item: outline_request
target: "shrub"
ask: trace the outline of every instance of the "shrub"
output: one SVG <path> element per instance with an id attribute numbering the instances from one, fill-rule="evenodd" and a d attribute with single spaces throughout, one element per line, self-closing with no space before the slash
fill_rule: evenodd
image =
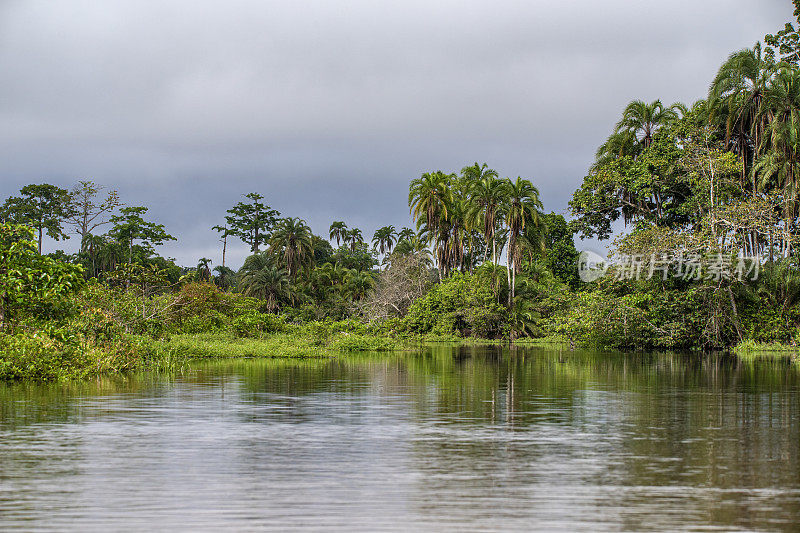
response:
<path id="1" fill-rule="evenodd" d="M 508 313 L 505 307 L 499 303 L 488 276 L 481 273 L 471 274 L 456 273 L 449 278 L 436 285 L 423 297 L 412 304 L 405 319 L 406 328 L 410 331 L 423 334 L 449 335 L 456 334 L 488 338 L 497 338 L 502 336 Z"/>
<path id="2" fill-rule="evenodd" d="M 238 337 L 256 337 L 264 333 L 271 333 L 285 331 L 286 325 L 282 317 L 278 315 L 256 312 L 258 311 L 252 311 L 236 318 L 232 321 L 231 326 L 234 334 Z"/>

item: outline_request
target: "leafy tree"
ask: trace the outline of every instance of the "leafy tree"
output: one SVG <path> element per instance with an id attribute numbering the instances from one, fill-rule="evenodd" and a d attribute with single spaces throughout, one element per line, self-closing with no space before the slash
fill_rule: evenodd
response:
<path id="1" fill-rule="evenodd" d="M 772 61 L 776 61 L 776 50 L 781 62 L 797 66 L 800 64 L 800 36 L 791 23 L 786 23 L 784 28 L 775 34 L 769 34 L 765 36 L 764 40 L 768 47 L 766 50 L 767 57 Z M 793 0 L 793 4 L 795 8 L 793 13 L 795 18 L 800 22 L 800 1 Z"/>
<path id="2" fill-rule="evenodd" d="M 269 241 L 272 229 L 281 213 L 260 202 L 265 198 L 261 195 L 256 193 L 250 193 L 244 196 L 249 199 L 250 203 L 240 202 L 227 211 L 230 215 L 225 217 L 228 225 L 227 235 L 237 236 L 246 244 L 250 246 L 252 252 L 259 253 L 260 244 L 265 244 Z"/>
<path id="3" fill-rule="evenodd" d="M 356 244 L 355 248 L 344 246 L 339 247 L 333 254 L 329 260 L 334 264 L 349 269 L 354 269 L 358 271 L 365 271 L 370 270 L 378 264 L 374 252 L 365 243 L 361 242 Z"/>
<path id="4" fill-rule="evenodd" d="M 32 241 L 33 235 L 30 229 L 23 226 L 7 224 L 0 224 L 0 332 L 13 326 L 23 313 L 52 318 L 63 305 L 65 298 L 79 289 L 83 284 L 82 268 L 80 266 L 56 260 L 38 253 L 36 247 Z"/>
<path id="5" fill-rule="evenodd" d="M 109 232 L 109 236 L 128 248 L 128 263 L 133 263 L 134 248 L 141 252 L 142 259 L 154 254 L 154 246 L 158 246 L 169 240 L 177 240 L 173 236 L 167 233 L 163 225 L 144 220 L 142 216 L 147 212 L 149 208 L 138 206 L 120 208 L 120 215 L 111 216 L 112 228 Z"/>
<path id="6" fill-rule="evenodd" d="M 333 248 L 328 241 L 316 235 L 312 235 L 313 252 L 314 264 L 322 264 L 329 261 L 334 252 Z"/>
<path id="7" fill-rule="evenodd" d="M 563 216 L 553 213 L 539 215 L 545 229 L 544 236 L 545 242 L 542 260 L 545 267 L 552 272 L 555 277 L 575 289 L 579 286 L 580 281 L 578 277 L 577 264 L 579 254 L 574 245 L 573 233 Z"/>
<path id="8" fill-rule="evenodd" d="M 66 219 L 74 214 L 72 206 L 70 193 L 66 190 L 50 184 L 25 185 L 20 191 L 21 196 L 8 198 L 0 210 L 2 214 L 2 219 L 11 222 L 28 225 L 34 228 L 38 234 L 37 245 L 38 253 L 41 254 L 43 233 L 56 240 L 69 238 L 63 229 L 63 224 Z"/>

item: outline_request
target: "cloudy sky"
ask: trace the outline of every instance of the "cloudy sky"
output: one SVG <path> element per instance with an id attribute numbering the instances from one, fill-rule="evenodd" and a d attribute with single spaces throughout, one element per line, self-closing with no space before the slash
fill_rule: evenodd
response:
<path id="1" fill-rule="evenodd" d="M 565 213 L 572 191 L 579 186 L 594 153 L 631 99 L 690 102 L 703 96 L 715 70 L 731 51 L 747 47 L 790 20 L 793 8 L 789 0 L 656 0 L 398 1 L 94 1 L 0 0 L 0 198 L 12 195 L 24 184 L 47 182 L 67 187 L 84 178 L 118 189 L 126 204 L 150 206 L 152 217 L 180 239 L 161 251 L 189 266 L 204 255 L 219 263 L 221 253 L 211 226 L 222 222 L 226 209 L 254 190 L 284 215 L 304 217 L 316 233 L 325 234 L 331 220 L 344 220 L 370 237 L 376 226 L 408 226 L 407 182 L 428 170 L 456 171 L 470 162 L 486 162 L 505 176 L 529 176 L 541 190 L 546 209 Z M 236 244 L 229 256 L 234 267 L 246 254 L 245 246 Z M 74 249 L 74 239 L 57 247 Z"/>

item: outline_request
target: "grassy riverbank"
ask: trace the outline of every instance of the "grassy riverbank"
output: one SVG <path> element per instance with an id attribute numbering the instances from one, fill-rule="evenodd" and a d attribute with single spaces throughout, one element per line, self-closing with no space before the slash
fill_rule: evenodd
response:
<path id="1" fill-rule="evenodd" d="M 760 343 L 748 340 L 741 343 L 733 349 L 733 353 L 739 357 L 746 360 L 763 359 L 776 359 L 789 358 L 796 362 L 800 362 L 800 347 L 792 345 L 777 342 L 767 343 Z"/>

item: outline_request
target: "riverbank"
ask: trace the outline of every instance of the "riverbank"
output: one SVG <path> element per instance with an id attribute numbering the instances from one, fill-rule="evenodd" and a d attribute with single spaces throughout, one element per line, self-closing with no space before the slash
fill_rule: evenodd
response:
<path id="1" fill-rule="evenodd" d="M 135 371 L 171 372 L 183 370 L 191 361 L 205 359 L 250 358 L 331 358 L 345 354 L 360 352 L 406 351 L 432 345 L 454 345 L 471 346 L 508 344 L 508 339 L 486 339 L 451 336 L 398 336 L 358 333 L 337 329 L 323 322 L 288 327 L 285 331 L 242 336 L 234 331 L 220 330 L 208 332 L 173 334 L 154 339 L 145 335 L 120 335 L 110 339 L 90 341 L 84 338 L 50 336 L 42 333 L 32 334 L 0 335 L 0 381 L 63 381 L 84 379 L 96 376 L 122 374 Z M 516 339 L 515 345 L 562 349 L 570 346 L 558 338 L 529 339 Z"/>
<path id="2" fill-rule="evenodd" d="M 777 342 L 767 343 L 760 343 L 748 340 L 741 343 L 733 348 L 732 352 L 738 357 L 745 360 L 760 359 L 779 359 L 788 358 L 796 362 L 800 362 L 800 347 L 792 345 Z"/>

